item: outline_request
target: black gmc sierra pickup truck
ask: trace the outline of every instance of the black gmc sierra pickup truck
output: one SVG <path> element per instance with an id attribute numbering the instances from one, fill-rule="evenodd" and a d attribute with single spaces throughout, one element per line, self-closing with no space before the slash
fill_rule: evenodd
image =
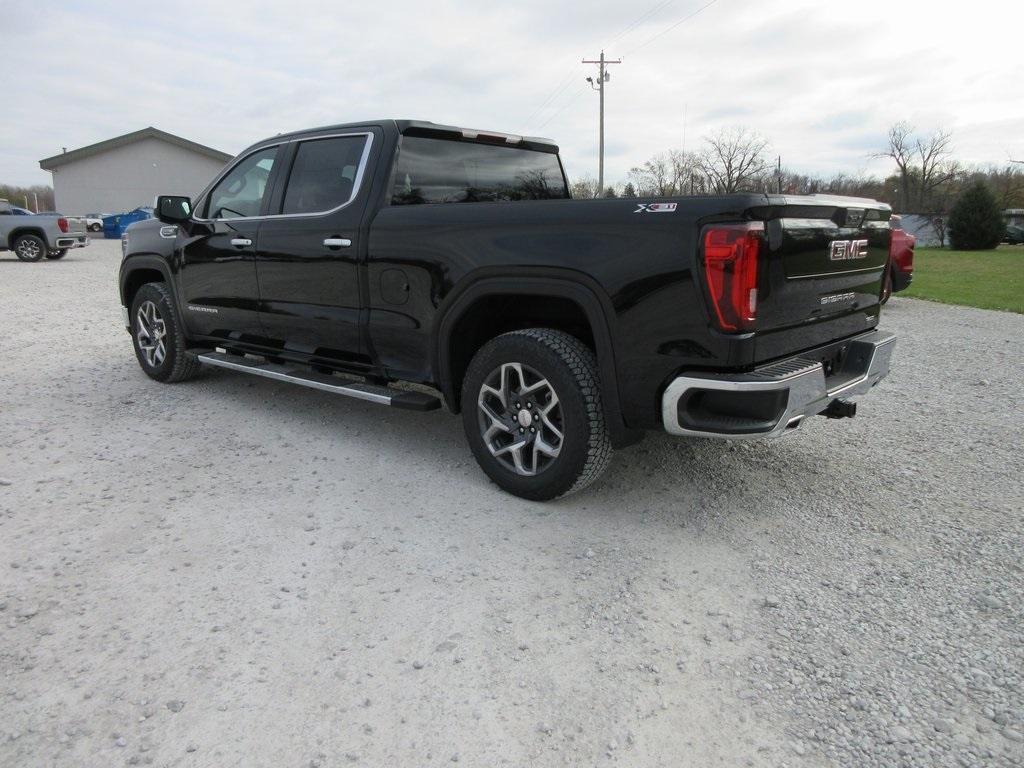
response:
<path id="1" fill-rule="evenodd" d="M 184 381 L 205 363 L 406 409 L 461 411 L 468 443 L 484 472 L 503 489 L 529 499 L 546 500 L 582 488 L 602 474 L 613 452 L 655 427 L 680 436 L 747 438 L 778 436 L 812 415 L 853 416 L 855 406 L 845 398 L 868 392 L 888 371 L 895 336 L 876 329 L 891 237 L 888 206 L 865 199 L 749 194 L 651 199 L 572 200 L 556 146 L 548 141 L 400 119 L 340 125 L 275 136 L 245 149 L 195 200 L 167 195 L 156 200 L 157 219 L 133 224 L 124 237 L 119 283 L 124 320 L 143 371 L 158 382 Z"/>

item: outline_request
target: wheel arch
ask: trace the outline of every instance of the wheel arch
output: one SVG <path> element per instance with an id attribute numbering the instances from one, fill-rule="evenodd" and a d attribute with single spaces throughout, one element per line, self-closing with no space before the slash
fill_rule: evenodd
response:
<path id="1" fill-rule="evenodd" d="M 166 264 L 161 258 L 151 255 L 136 255 L 127 257 L 122 264 L 119 278 L 120 298 L 123 306 L 130 307 L 132 299 L 140 287 L 149 282 L 165 282 L 177 305 L 177 298 L 175 288 L 171 279 L 170 271 Z"/>
<path id="2" fill-rule="evenodd" d="M 6 247 L 12 251 L 15 242 L 21 235 L 34 235 L 40 237 L 43 241 L 48 250 L 49 248 L 49 242 L 45 232 L 42 228 L 31 226 L 19 226 L 11 231 L 8 235 Z"/>
<path id="3" fill-rule="evenodd" d="M 442 304 L 432 338 L 434 346 L 433 357 L 438 386 L 451 410 L 459 413 L 462 378 L 473 354 L 489 339 L 507 331 L 542 325 L 566 331 L 578 337 L 592 348 L 597 359 L 607 422 L 614 443 L 619 447 L 635 442 L 642 433 L 631 430 L 624 423 L 620 408 L 614 349 L 609 320 L 614 315 L 611 306 L 598 287 L 588 285 L 580 275 L 567 270 L 530 269 L 509 273 L 477 275 L 452 291 Z M 505 322 L 493 319 L 495 302 L 507 301 L 524 301 L 528 311 Z M 545 310 L 540 323 L 528 319 L 535 316 L 530 310 L 540 306 Z"/>

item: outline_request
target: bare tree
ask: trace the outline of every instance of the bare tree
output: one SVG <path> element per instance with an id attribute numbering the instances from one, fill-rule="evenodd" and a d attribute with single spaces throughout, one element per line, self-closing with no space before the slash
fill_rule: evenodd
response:
<path id="1" fill-rule="evenodd" d="M 961 168 L 951 157 L 951 135 L 948 131 L 938 130 L 925 137 L 915 135 L 916 129 L 904 120 L 893 125 L 888 131 L 888 148 L 874 157 L 892 158 L 897 167 L 899 182 L 899 206 L 901 211 L 907 211 L 913 208 L 920 212 L 940 212 L 946 208 L 950 199 L 948 187 L 961 172 Z"/>
<path id="2" fill-rule="evenodd" d="M 919 162 L 918 167 L 919 179 L 917 205 L 921 211 L 937 208 L 933 199 L 938 196 L 937 192 L 942 186 L 955 179 L 960 170 L 958 164 L 951 159 L 951 133 L 940 130 L 925 138 L 916 138 L 914 146 Z"/>
<path id="3" fill-rule="evenodd" d="M 900 210 L 904 211 L 909 208 L 913 174 L 913 158 L 914 152 L 913 139 L 914 127 L 902 120 L 890 127 L 888 134 L 888 149 L 875 155 L 877 157 L 887 157 L 893 159 L 897 166 L 899 177 Z"/>
<path id="4" fill-rule="evenodd" d="M 570 184 L 570 192 L 573 199 L 592 199 L 598 197 L 598 187 L 596 179 L 588 175 L 579 178 Z"/>
<path id="5" fill-rule="evenodd" d="M 638 193 L 645 196 L 671 196 L 677 193 L 673 177 L 672 165 L 668 155 L 661 153 L 653 157 L 640 166 L 636 166 L 629 171 L 628 176 L 635 185 Z"/>
<path id="6" fill-rule="evenodd" d="M 764 174 L 767 169 L 766 153 L 768 148 L 768 142 L 757 134 L 742 128 L 732 128 L 705 139 L 707 146 L 697 159 L 697 165 L 710 182 L 713 189 L 719 193 L 730 193 L 760 186 Z"/>

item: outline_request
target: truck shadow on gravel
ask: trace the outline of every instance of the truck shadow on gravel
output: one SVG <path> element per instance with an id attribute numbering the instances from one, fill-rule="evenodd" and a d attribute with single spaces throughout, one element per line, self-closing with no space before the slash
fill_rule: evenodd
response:
<path id="1" fill-rule="evenodd" d="M 197 384 L 211 391 L 194 401 L 207 401 L 220 407 L 233 400 L 238 408 L 258 410 L 264 419 L 280 421 L 262 426 L 275 430 L 287 427 L 340 450 L 344 441 L 358 441 L 360 449 L 395 461 L 437 465 L 434 471 L 440 482 L 464 484 L 467 491 L 489 491 L 503 499 L 531 507 L 575 508 L 581 506 L 633 507 L 638 503 L 670 503 L 681 499 L 754 498 L 773 483 L 799 482 L 803 487 L 814 484 L 822 469 L 808 449 L 794 450 L 788 446 L 800 437 L 795 435 L 772 441 L 731 442 L 707 439 L 682 439 L 651 431 L 640 443 L 615 452 L 610 469 L 593 487 L 553 502 L 539 503 L 513 499 L 491 483 L 477 466 L 465 440 L 461 415 L 454 415 L 443 409 L 423 414 L 393 409 L 257 378 L 206 369 Z M 246 439 L 259 440 L 255 434 Z"/>

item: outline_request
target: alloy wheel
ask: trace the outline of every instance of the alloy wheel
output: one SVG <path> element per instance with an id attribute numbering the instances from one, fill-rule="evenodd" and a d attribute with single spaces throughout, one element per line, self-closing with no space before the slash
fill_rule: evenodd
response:
<path id="1" fill-rule="evenodd" d="M 33 261 L 41 257 L 42 252 L 37 241 L 27 238 L 20 240 L 17 246 L 17 254 L 25 260 Z"/>
<path id="2" fill-rule="evenodd" d="M 156 367 L 162 364 L 166 356 L 166 325 L 154 301 L 147 300 L 140 304 L 136 314 L 136 342 L 148 365 L 152 367 Z"/>
<path id="3" fill-rule="evenodd" d="M 550 466 L 560 454 L 564 437 L 564 427 L 561 405 L 554 389 L 547 379 L 528 366 L 515 362 L 503 363 L 484 379 L 478 395 L 478 421 L 484 444 L 493 456 L 508 469 L 519 475 L 533 476 Z"/>

